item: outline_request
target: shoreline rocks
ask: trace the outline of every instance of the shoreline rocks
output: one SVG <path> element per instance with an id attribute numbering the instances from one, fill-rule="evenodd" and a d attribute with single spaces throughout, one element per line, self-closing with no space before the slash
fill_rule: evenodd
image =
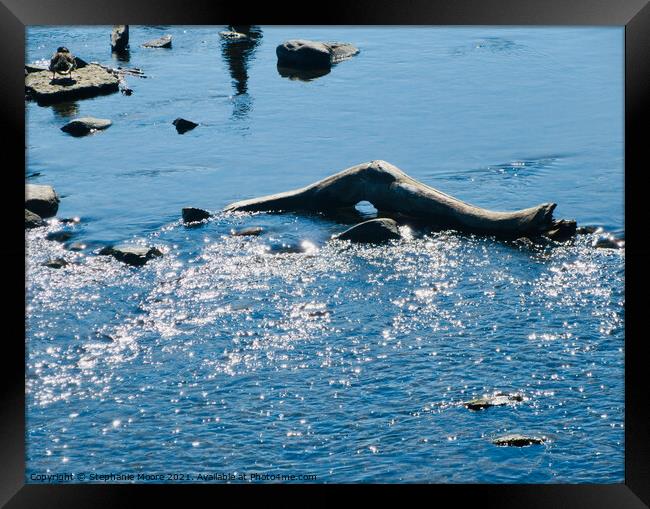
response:
<path id="1" fill-rule="evenodd" d="M 61 130 L 73 136 L 79 137 L 84 136 L 97 131 L 106 129 L 112 125 L 111 120 L 91 117 L 83 117 L 71 121 L 62 127 Z"/>
<path id="2" fill-rule="evenodd" d="M 357 54 L 359 50 L 351 44 L 336 42 L 322 42 L 298 39 L 293 40 L 289 40 L 277 46 L 276 53 L 278 60 L 278 67 L 298 69 L 328 69 L 334 64 Z"/>
<path id="3" fill-rule="evenodd" d="M 126 264 L 133 266 L 143 266 L 151 259 L 162 256 L 163 254 L 158 248 L 145 246 L 133 245 L 124 245 L 109 246 L 102 249 L 99 253 L 99 255 L 109 255 Z"/>
<path id="4" fill-rule="evenodd" d="M 170 49 L 172 46 L 172 35 L 164 35 L 162 37 L 145 42 L 141 47 L 148 48 L 166 48 Z"/>
<path id="5" fill-rule="evenodd" d="M 26 184 L 25 191 L 25 209 L 43 218 L 55 216 L 59 206 L 60 199 L 53 187 L 48 185 Z"/>
<path id="6" fill-rule="evenodd" d="M 27 98 L 37 101 L 41 106 L 58 102 L 87 98 L 113 93 L 119 91 L 119 78 L 108 69 L 98 64 L 88 64 L 74 71 L 74 78 L 60 78 L 53 80 L 51 72 L 47 70 L 31 72 L 25 76 L 25 90 Z"/>
<path id="7" fill-rule="evenodd" d="M 395 220 L 387 218 L 376 218 L 360 223 L 339 234 L 332 237 L 333 240 L 348 240 L 355 243 L 382 243 L 394 239 L 402 238 Z"/>

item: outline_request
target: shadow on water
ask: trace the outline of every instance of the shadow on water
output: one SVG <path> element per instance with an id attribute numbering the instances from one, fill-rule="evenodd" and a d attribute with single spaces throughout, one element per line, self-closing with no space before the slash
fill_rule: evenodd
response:
<path id="1" fill-rule="evenodd" d="M 248 92 L 248 68 L 253 57 L 255 50 L 260 43 L 263 36 L 261 28 L 254 26 L 249 26 L 229 25 L 228 30 L 240 33 L 246 35 L 246 38 L 236 39 L 222 39 L 221 45 L 223 57 L 228 66 L 235 92 L 233 116 L 237 118 L 245 117 L 251 109 L 252 103 L 252 99 Z"/>
<path id="2" fill-rule="evenodd" d="M 67 102 L 55 103 L 51 105 L 53 113 L 56 117 L 67 118 L 72 117 L 78 115 L 79 109 L 78 103 L 75 101 L 69 101 Z"/>

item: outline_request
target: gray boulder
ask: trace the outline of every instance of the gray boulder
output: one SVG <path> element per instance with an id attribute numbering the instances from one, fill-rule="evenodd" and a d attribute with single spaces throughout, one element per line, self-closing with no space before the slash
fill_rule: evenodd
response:
<path id="1" fill-rule="evenodd" d="M 148 48 L 172 48 L 172 35 L 166 35 L 161 37 L 147 42 L 143 44 L 143 47 Z"/>
<path id="2" fill-rule="evenodd" d="M 52 73 L 46 70 L 31 72 L 25 76 L 25 90 L 27 98 L 34 100 L 41 104 L 52 104 L 117 92 L 119 88 L 119 77 L 109 69 L 97 64 L 90 63 L 74 71 L 74 78 L 69 78 L 52 80 Z"/>
<path id="3" fill-rule="evenodd" d="M 129 25 L 115 25 L 112 30 L 111 37 L 111 47 L 112 51 L 118 53 L 122 53 L 126 51 L 128 47 L 129 43 Z"/>
<path id="4" fill-rule="evenodd" d="M 38 227 L 45 226 L 46 224 L 40 216 L 26 209 L 25 210 L 25 229 L 37 228 Z"/>
<path id="5" fill-rule="evenodd" d="M 73 120 L 61 128 L 61 130 L 73 136 L 83 136 L 97 131 L 106 129 L 112 125 L 111 121 L 107 119 L 100 119 L 92 117 L 84 117 Z"/>
<path id="6" fill-rule="evenodd" d="M 55 215 L 58 210 L 60 199 L 53 187 L 46 185 L 27 184 L 25 192 L 25 209 L 43 218 L 51 217 Z"/>
<path id="7" fill-rule="evenodd" d="M 522 447 L 532 445 L 539 445 L 544 443 L 546 439 L 532 436 L 526 436 L 519 434 L 510 434 L 495 438 L 492 442 L 493 444 L 499 446 L 507 446 Z"/>
<path id="8" fill-rule="evenodd" d="M 337 235 L 333 236 L 333 239 L 340 240 L 348 240 L 352 242 L 371 243 L 381 243 L 393 239 L 399 239 L 401 236 L 396 221 L 386 218 L 373 219 L 360 223 Z"/>
<path id="9" fill-rule="evenodd" d="M 330 43 L 296 39 L 287 41 L 275 48 L 279 67 L 298 69 L 329 69 L 333 64 L 357 54 L 359 50 L 351 44 L 334 42 Z"/>
<path id="10" fill-rule="evenodd" d="M 211 215 L 209 212 L 202 209 L 190 207 L 182 208 L 182 218 L 184 223 L 193 223 L 202 221 L 211 217 Z"/>
<path id="11" fill-rule="evenodd" d="M 136 266 L 141 266 L 145 264 L 150 260 L 163 254 L 158 248 L 145 246 L 133 245 L 120 245 L 116 246 L 109 246 L 102 249 L 99 253 L 101 255 L 111 255 L 118 260 L 129 265 Z"/>

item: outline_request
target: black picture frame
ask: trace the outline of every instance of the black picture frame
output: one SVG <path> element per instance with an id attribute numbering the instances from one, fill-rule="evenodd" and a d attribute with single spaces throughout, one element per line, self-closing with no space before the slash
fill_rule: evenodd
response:
<path id="1" fill-rule="evenodd" d="M 47 3 L 34 0 L 0 0 L 0 101 L 5 132 L 1 147 L 6 159 L 4 171 L 5 242 L 0 252 L 4 274 L 5 313 L 2 361 L 2 402 L 0 424 L 0 502 L 9 507 L 113 507 L 145 503 L 141 499 L 162 492 L 167 503 L 186 503 L 186 486 L 80 485 L 25 485 L 25 359 L 24 284 L 25 243 L 19 204 L 24 187 L 24 163 L 25 107 L 23 74 L 26 26 L 38 24 L 181 24 L 222 25 L 235 22 L 243 23 L 295 25 L 314 24 L 523 25 L 625 25 L 625 226 L 626 232 L 625 403 L 625 482 L 621 484 L 591 485 L 431 485 L 427 497 L 451 496 L 464 503 L 503 507 L 609 507 L 629 508 L 650 506 L 650 424 L 647 377 L 645 372 L 643 311 L 650 250 L 644 246 L 642 231 L 645 222 L 644 173 L 647 169 L 648 140 L 642 125 L 650 97 L 650 6 L 647 0 L 414 0 L 399 2 L 395 0 L 332 1 L 325 3 L 268 3 L 253 7 L 243 2 L 206 1 L 178 2 L 171 0 L 114 0 L 105 3 L 94 0 L 63 0 Z M 251 487 L 218 485 L 238 496 Z M 298 499 L 308 504 L 311 487 L 295 486 L 302 492 Z M 258 486 L 254 490 L 268 500 L 270 486 Z M 376 485 L 373 491 L 383 498 L 385 489 Z M 404 503 L 400 488 L 395 495 Z"/>

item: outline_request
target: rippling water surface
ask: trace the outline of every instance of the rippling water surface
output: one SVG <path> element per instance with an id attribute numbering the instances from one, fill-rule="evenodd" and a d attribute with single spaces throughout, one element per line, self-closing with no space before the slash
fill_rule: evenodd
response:
<path id="1" fill-rule="evenodd" d="M 142 68 L 147 78 L 128 77 L 131 97 L 118 94 L 49 107 L 27 103 L 27 182 L 52 184 L 62 197 L 58 218 L 81 217 L 74 226 L 53 220 L 48 228 L 27 231 L 27 476 L 50 472 L 315 474 L 318 482 L 623 482 L 624 418 L 624 251 L 592 248 L 593 234 L 564 245 L 535 246 L 447 232 L 407 235 L 404 241 L 379 248 L 326 242 L 347 226 L 339 220 L 316 215 L 220 214 L 197 228 L 180 224 L 180 207 L 197 206 L 217 212 L 232 201 L 299 187 L 360 162 L 383 158 L 425 183 L 483 207 L 512 210 L 547 201 L 559 203 L 555 214 L 623 235 L 623 30 L 619 28 L 422 28 L 260 27 L 251 43 L 228 43 L 219 39 L 220 27 L 132 26 L 129 62 L 115 60 L 109 49 L 110 27 L 31 27 L 27 33 L 27 61 L 46 59 L 61 44 L 88 61 Z M 324 76 L 305 81 L 279 75 L 274 48 L 284 40 L 296 37 L 353 42 L 362 51 Z M 138 269 L 95 254 L 102 245 L 123 241 L 158 245 L 165 255 Z M 84 138 L 72 138 L 58 129 L 76 115 L 113 119 L 110 129 Z M 474 412 L 462 402 L 499 391 L 521 393 L 523 402 Z M 517 448 L 493 446 L 491 440 L 509 432 L 546 437 L 545 445 Z M 62 229 L 85 246 L 77 252 L 44 236 Z M 173 50 L 144 49 L 140 43 L 167 33 L 173 35 Z M 201 124 L 180 136 L 170 122 L 180 116 Z M 232 228 L 263 226 L 260 237 L 232 237 Z M 58 271 L 41 264 L 57 256 L 71 263 Z"/>

